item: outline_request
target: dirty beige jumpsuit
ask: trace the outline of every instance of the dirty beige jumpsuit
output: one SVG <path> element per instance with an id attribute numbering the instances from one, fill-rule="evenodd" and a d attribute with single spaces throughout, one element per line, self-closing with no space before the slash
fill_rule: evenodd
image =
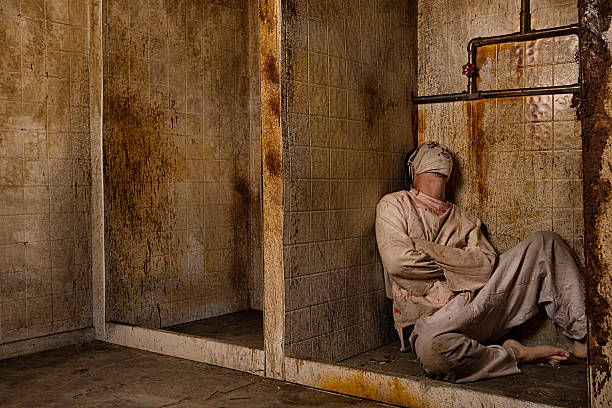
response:
<path id="1" fill-rule="evenodd" d="M 434 378 L 456 382 L 466 382 L 519 373 L 515 356 L 511 349 L 491 344 L 515 327 L 527 321 L 543 307 L 548 315 L 562 330 L 565 335 L 573 339 L 584 338 L 586 331 L 584 291 L 580 270 L 571 250 L 558 235 L 550 232 L 534 233 L 496 260 L 495 252 L 480 230 L 480 221 L 452 204 L 436 200 L 415 189 L 388 194 L 377 205 L 376 235 L 384 268 L 388 295 L 393 298 L 396 327 L 403 327 L 415 323 L 410 342 L 425 370 Z M 476 292 L 474 299 L 466 305 L 467 293 L 452 297 L 460 291 Z"/>

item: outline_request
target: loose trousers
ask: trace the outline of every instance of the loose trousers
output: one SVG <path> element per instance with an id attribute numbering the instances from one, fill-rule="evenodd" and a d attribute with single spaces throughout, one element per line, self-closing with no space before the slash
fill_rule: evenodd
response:
<path id="1" fill-rule="evenodd" d="M 568 338 L 579 340 L 586 335 L 585 292 L 581 270 L 572 250 L 557 234 L 550 232 L 539 232 L 531 235 L 510 250 L 500 255 L 491 278 L 467 306 L 465 295 L 456 296 L 449 303 L 432 315 L 417 321 L 410 337 L 410 342 L 422 366 L 429 375 L 437 379 L 460 383 L 519 373 L 516 357 L 511 349 L 491 344 L 503 336 L 511 329 L 525 322 L 537 314 L 542 306 L 547 314 Z"/>

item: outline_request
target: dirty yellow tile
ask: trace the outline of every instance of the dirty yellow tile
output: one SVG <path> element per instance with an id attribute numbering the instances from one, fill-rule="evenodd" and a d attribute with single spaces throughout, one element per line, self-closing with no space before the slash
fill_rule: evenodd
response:
<path id="1" fill-rule="evenodd" d="M 29 132 L 24 132 L 23 137 L 24 157 L 28 158 L 35 157 L 47 157 L 47 149 L 46 132 L 42 131 L 27 131 Z"/>
<path id="2" fill-rule="evenodd" d="M 0 99 L 17 101 L 21 100 L 21 76 L 19 73 L 3 71 L 0 71 Z"/>
<path id="3" fill-rule="evenodd" d="M 73 52 L 80 53 L 85 53 L 87 50 L 87 43 L 88 39 L 87 34 L 87 30 L 81 28 L 71 27 L 69 35 L 69 45 L 68 50 Z"/>
<path id="4" fill-rule="evenodd" d="M 0 200 L 2 201 L 3 205 L 0 211 L 0 215 L 19 215 L 24 213 L 24 194 L 23 187 L 17 186 L 15 187 L 0 187 Z"/>
<path id="5" fill-rule="evenodd" d="M 46 69 L 49 76 L 62 77 L 69 77 L 70 73 L 70 55 L 68 52 L 58 51 L 52 51 L 50 50 L 46 52 Z"/>
<path id="6" fill-rule="evenodd" d="M 22 44 L 28 46 L 40 47 L 44 47 L 46 43 L 45 21 L 35 19 L 25 18 L 23 26 Z"/>
<path id="7" fill-rule="evenodd" d="M 49 105 L 48 108 L 47 123 L 47 127 L 49 131 L 70 131 L 70 107 L 68 106 Z"/>
<path id="8" fill-rule="evenodd" d="M 68 79 L 60 78 L 48 78 L 48 94 L 47 103 L 55 105 L 69 105 L 70 101 L 70 83 Z"/>
<path id="9" fill-rule="evenodd" d="M 24 298 L 23 300 L 7 302 L 1 305 L 1 313 L 3 325 L 3 331 L 9 331 L 28 327 L 27 326 L 26 307 L 26 301 Z"/>
<path id="10" fill-rule="evenodd" d="M 71 48 L 71 41 L 70 34 L 71 30 L 70 26 L 65 24 L 49 21 L 47 21 L 45 34 L 46 46 L 51 49 L 66 51 L 69 51 Z"/>
<path id="11" fill-rule="evenodd" d="M 24 171 L 23 184 L 26 186 L 41 186 L 48 185 L 49 179 L 49 174 L 48 163 L 47 159 L 24 159 Z"/>
<path id="12" fill-rule="evenodd" d="M 50 198 L 48 186 L 25 186 L 24 189 L 24 210 L 26 214 L 49 213 Z"/>

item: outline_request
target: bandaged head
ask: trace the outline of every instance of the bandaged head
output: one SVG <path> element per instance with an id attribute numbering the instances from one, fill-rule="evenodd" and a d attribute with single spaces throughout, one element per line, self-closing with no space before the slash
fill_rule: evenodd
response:
<path id="1" fill-rule="evenodd" d="M 419 145 L 409 156 L 406 163 L 408 176 L 411 185 L 417 175 L 424 173 L 437 173 L 446 176 L 447 182 L 451 173 L 453 164 L 452 155 L 448 149 L 436 142 L 430 141 Z"/>

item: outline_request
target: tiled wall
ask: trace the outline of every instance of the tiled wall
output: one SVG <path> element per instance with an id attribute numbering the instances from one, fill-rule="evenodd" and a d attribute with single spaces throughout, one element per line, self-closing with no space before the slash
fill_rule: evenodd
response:
<path id="1" fill-rule="evenodd" d="M 87 59 L 88 47 L 88 2 L 80 0 L 3 0 L 0 6 L 0 343 L 14 341 L 92 326 L 90 270 L 90 243 L 91 237 L 89 196 L 91 183 L 89 160 L 89 83 Z"/>
<path id="2" fill-rule="evenodd" d="M 571 95 L 558 95 L 485 100 L 469 103 L 460 102 L 419 106 L 419 140 L 433 139 L 442 141 L 455 151 L 459 164 L 454 195 L 455 201 L 484 220 L 492 241 L 500 252 L 510 248 L 531 231 L 552 229 L 562 235 L 578 253 L 582 255 L 582 191 L 580 126 L 571 103 Z M 464 46 L 472 36 L 502 34 L 517 29 L 520 0 L 508 3 L 502 2 L 482 10 L 477 8 L 459 9 L 462 18 L 448 18 L 447 13 L 437 14 L 430 3 L 419 7 L 419 29 L 424 41 L 419 42 L 419 95 L 463 91 L 467 83 L 460 70 L 467 57 Z M 566 36 L 557 38 L 479 48 L 480 89 L 496 89 L 573 84 L 578 82 L 578 66 L 574 58 L 577 47 L 577 36 Z M 577 22 L 576 3 L 563 4 L 552 2 L 534 2 L 533 29 Z M 450 1 L 438 1 L 440 8 Z M 443 33 L 455 33 L 451 36 L 437 35 Z"/>
<path id="3" fill-rule="evenodd" d="M 249 95 L 250 151 L 250 171 L 249 232 L 249 260 L 250 264 L 249 273 L 250 307 L 257 310 L 263 310 L 263 224 L 262 191 L 262 149 L 261 144 L 262 134 L 261 118 L 260 61 L 259 7 L 259 0 L 249 0 L 249 21 Z"/>
<path id="4" fill-rule="evenodd" d="M 250 304 L 250 237 L 257 234 L 257 211 L 252 209 L 254 180 L 259 177 L 250 172 L 258 169 L 252 150 L 250 120 L 249 18 L 247 0 L 217 1 L 107 0 L 104 11 L 104 142 L 108 316 L 110 320 L 161 327 L 248 308 Z"/>
<path id="5" fill-rule="evenodd" d="M 457 167 L 451 183 L 451 199 L 482 219 L 485 224 L 491 241 L 499 252 L 509 249 L 533 231 L 552 230 L 560 234 L 583 260 L 582 174 L 580 124 L 571 105 L 571 95 L 557 95 L 421 105 L 418 114 L 418 140 L 439 140 L 455 152 Z M 465 91 L 467 80 L 461 74 L 461 67 L 467 60 L 466 46 L 471 37 L 496 35 L 518 31 L 520 1 L 496 1 L 481 5 L 469 5 L 450 0 L 419 2 L 419 95 Z M 578 66 L 574 59 L 578 44 L 576 36 L 484 47 L 478 50 L 479 89 L 496 89 L 573 84 L 578 82 Z M 532 2 L 532 27 L 537 29 L 577 23 L 576 2 L 551 1 Z M 547 333 L 541 332 L 540 336 L 554 338 L 554 329 Z"/>
<path id="6" fill-rule="evenodd" d="M 404 188 L 403 159 L 413 144 L 410 93 L 415 88 L 416 4 L 410 1 L 361 1 L 291 0 L 283 3 L 282 118 L 285 147 L 284 169 L 285 247 L 286 347 L 290 354 L 336 361 L 389 342 L 393 337 L 391 307 L 385 297 L 381 266 L 377 253 L 374 232 L 375 206 L 383 194 Z"/>

